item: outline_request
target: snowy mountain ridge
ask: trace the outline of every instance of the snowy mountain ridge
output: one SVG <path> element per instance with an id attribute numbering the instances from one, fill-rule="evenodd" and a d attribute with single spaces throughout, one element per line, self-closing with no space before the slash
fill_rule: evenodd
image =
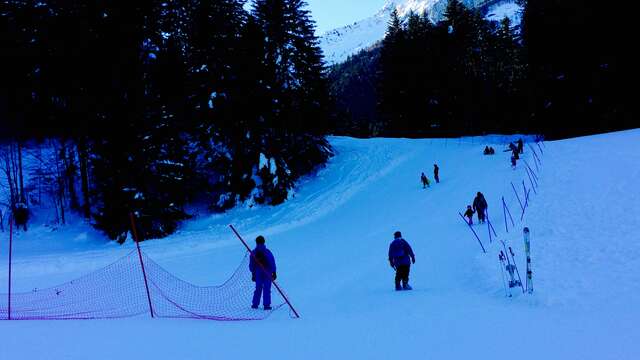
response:
<path id="1" fill-rule="evenodd" d="M 320 36 L 320 45 L 324 53 L 326 62 L 330 65 L 344 61 L 347 57 L 373 45 L 384 37 L 392 13 L 395 8 L 401 17 L 406 17 L 411 12 L 422 14 L 427 13 L 430 19 L 434 22 L 441 20 L 446 8 L 447 0 L 388 0 L 382 8 L 377 13 L 370 17 L 339 28 L 328 31 Z M 515 4 L 515 0 L 462 0 L 467 7 L 488 7 L 488 12 L 493 14 L 495 8 L 510 6 L 510 10 L 521 8 Z M 514 21 L 518 11 L 496 11 L 500 13 L 504 12 Z"/>

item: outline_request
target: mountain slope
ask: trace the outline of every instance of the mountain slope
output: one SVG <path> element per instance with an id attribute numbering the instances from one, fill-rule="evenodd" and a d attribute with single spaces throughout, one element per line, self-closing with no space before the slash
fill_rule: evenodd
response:
<path id="1" fill-rule="evenodd" d="M 343 62 L 348 56 L 373 45 L 384 37 L 391 14 L 395 8 L 401 17 L 407 16 L 411 11 L 422 14 L 426 11 L 432 21 L 436 22 L 442 19 L 448 0 L 389 0 L 380 11 L 371 17 L 356 22 L 352 24 L 329 31 L 320 36 L 320 44 L 325 56 L 325 61 L 329 64 Z M 478 7 L 490 14 L 504 14 L 510 16 L 515 23 L 519 23 L 517 12 L 502 10 L 494 12 L 493 8 L 512 4 L 510 9 L 516 6 L 514 0 L 463 0 L 462 2 L 469 7 L 474 8 Z"/>

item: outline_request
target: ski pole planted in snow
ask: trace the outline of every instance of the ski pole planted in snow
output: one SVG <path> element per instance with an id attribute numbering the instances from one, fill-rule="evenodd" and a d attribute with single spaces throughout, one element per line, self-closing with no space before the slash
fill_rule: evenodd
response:
<path id="1" fill-rule="evenodd" d="M 505 227 L 508 234 L 508 225 L 506 219 L 506 215 L 508 214 L 510 219 L 512 223 L 512 227 L 515 227 L 515 224 L 509 209 L 508 208 L 504 199 L 502 196 L 503 210 L 505 221 Z"/>
<path id="2" fill-rule="evenodd" d="M 514 186 L 513 182 L 511 182 L 512 188 L 515 194 L 520 206 L 521 206 L 521 209 L 524 213 L 524 209 L 523 204 L 520 199 L 517 191 Z"/>
<path id="3" fill-rule="evenodd" d="M 534 183 L 530 174 L 528 168 L 525 167 L 525 170 L 527 174 L 531 184 L 532 188 L 533 189 L 535 194 L 537 195 L 537 191 L 536 191 Z"/>
<path id="4" fill-rule="evenodd" d="M 486 253 L 486 251 L 480 239 L 475 231 L 469 223 L 460 212 L 459 214 L 460 216 L 465 223 L 473 233 L 475 237 L 479 243 L 484 253 Z"/>
<path id="5" fill-rule="evenodd" d="M 524 158 L 523 160 L 526 166 L 530 171 L 533 176 L 533 177 L 536 181 L 536 185 L 537 184 L 537 180 L 539 180 L 538 176 L 536 174 L 532 169 L 528 163 Z"/>

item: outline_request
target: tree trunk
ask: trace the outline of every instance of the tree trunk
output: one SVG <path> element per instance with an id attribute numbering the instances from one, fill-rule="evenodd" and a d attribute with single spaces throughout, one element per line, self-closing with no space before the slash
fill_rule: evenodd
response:
<path id="1" fill-rule="evenodd" d="M 23 166 L 22 157 L 22 145 L 19 141 L 18 144 L 18 166 L 19 180 L 19 184 L 20 202 L 25 204 L 26 206 L 26 196 L 24 190 Z"/>
<path id="2" fill-rule="evenodd" d="M 88 175 L 88 157 L 86 139 L 82 138 L 83 139 L 79 139 L 77 144 L 79 160 L 81 181 L 81 188 L 83 196 L 83 213 L 85 218 L 89 219 L 91 215 L 90 208 L 89 184 Z"/>

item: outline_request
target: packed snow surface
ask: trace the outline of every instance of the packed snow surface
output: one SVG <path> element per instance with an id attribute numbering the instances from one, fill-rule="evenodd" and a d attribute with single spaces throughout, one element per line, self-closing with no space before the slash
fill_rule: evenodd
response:
<path id="1" fill-rule="evenodd" d="M 543 164 L 536 169 L 532 149 L 526 144 L 523 156 L 536 172 L 539 184 L 521 223 L 520 208 L 511 187 L 512 181 L 522 196 L 522 180 L 531 189 L 522 161 L 512 170 L 502 137 L 447 140 L 372 139 L 330 138 L 337 154 L 324 170 L 300 183 L 294 198 L 279 207 L 239 208 L 222 215 L 202 215 L 187 223 L 171 238 L 141 243 L 147 254 L 176 275 L 195 284 L 212 285 L 224 281 L 240 262 L 245 251 L 226 226 L 232 222 L 247 239 L 263 234 L 278 263 L 278 279 L 302 317 L 294 320 L 282 309 L 263 321 L 236 322 L 154 319 L 145 316 L 121 320 L 51 321 L 0 321 L 0 334 L 5 341 L 0 350 L 0 359 L 401 359 L 639 359 L 640 353 L 638 322 L 640 318 L 640 238 L 638 234 L 640 205 L 640 129 L 533 145 Z M 26 233 L 20 231 L 14 240 L 13 286 L 17 292 L 52 285 L 92 272 L 125 254 L 135 246 L 130 241 L 121 246 L 108 242 L 79 219 L 54 229 L 43 225 L 45 217 L 41 215 Z M 523 226 L 531 228 L 534 294 L 505 297 L 497 255 L 500 248 L 495 241 L 490 244 L 486 225 L 474 225 L 488 252 L 484 255 L 469 229 L 458 216 L 479 190 L 485 194 L 497 236 L 513 247 L 520 273 L 524 277 Z M 411 269 L 412 291 L 394 292 L 392 271 L 387 260 L 387 249 L 395 231 L 400 230 L 416 252 L 417 262 Z M 517 224 L 506 234 L 500 199 L 504 196 Z M 7 232 L 1 233 L 0 264 L 7 264 Z M 0 293 L 6 292 L 7 272 L 4 265 L 0 271 Z M 423 190 L 419 180 L 423 170 L 432 181 L 431 188 Z M 433 163 L 439 164 L 441 184 L 433 184 Z M 496 156 L 482 156 L 484 145 L 494 145 Z"/>

